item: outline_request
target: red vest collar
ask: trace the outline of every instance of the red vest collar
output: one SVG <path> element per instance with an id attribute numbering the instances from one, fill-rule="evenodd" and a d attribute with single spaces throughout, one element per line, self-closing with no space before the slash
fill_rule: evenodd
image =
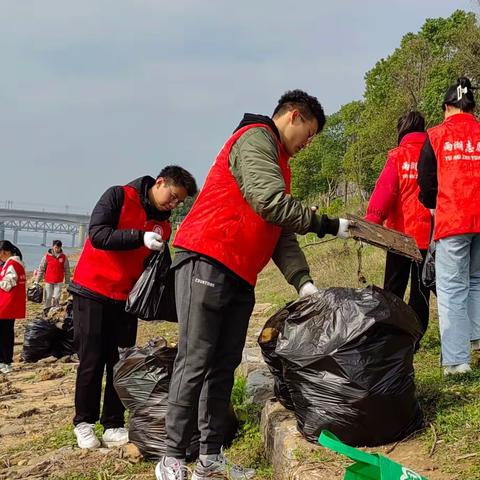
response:
<path id="1" fill-rule="evenodd" d="M 422 143 L 425 141 L 427 134 L 424 132 L 411 132 L 413 133 L 406 134 L 401 140 L 399 145 L 401 146 L 408 143 Z"/>
<path id="2" fill-rule="evenodd" d="M 476 117 L 473 114 L 467 113 L 462 112 L 462 113 L 455 114 L 450 116 L 446 119 L 445 119 L 443 123 L 453 123 L 465 121 L 476 122 L 478 121 Z"/>

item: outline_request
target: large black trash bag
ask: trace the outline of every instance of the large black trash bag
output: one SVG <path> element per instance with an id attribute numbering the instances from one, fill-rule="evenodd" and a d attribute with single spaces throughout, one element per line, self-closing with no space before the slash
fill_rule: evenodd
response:
<path id="1" fill-rule="evenodd" d="M 34 284 L 28 288 L 27 291 L 27 299 L 35 303 L 42 303 L 43 301 L 43 287 L 39 284 Z"/>
<path id="2" fill-rule="evenodd" d="M 402 439 L 422 426 L 423 417 L 415 392 L 413 357 L 415 345 L 422 336 L 422 329 L 419 319 L 410 307 L 397 297 L 376 287 L 370 286 L 364 289 L 330 288 L 295 302 L 286 308 L 289 313 L 278 339 L 275 351 L 283 363 L 285 381 L 292 399 L 299 429 L 308 440 L 316 443 L 321 430 L 329 430 L 346 443 L 353 446 L 376 446 Z"/>
<path id="3" fill-rule="evenodd" d="M 157 461 L 166 453 L 166 441 L 165 418 L 167 409 L 168 393 L 174 360 L 177 352 L 176 348 L 167 347 L 167 342 L 163 339 L 153 339 L 144 347 L 132 347 L 121 352 L 121 358 L 114 368 L 114 386 L 123 404 L 129 411 L 129 440 L 137 446 L 142 454 L 147 459 Z M 199 443 L 199 434 L 197 433 L 192 440 L 192 444 L 186 455 L 193 461 L 198 457 Z"/>
<path id="4" fill-rule="evenodd" d="M 275 350 L 279 333 L 283 330 L 284 323 L 289 314 L 288 310 L 284 308 L 273 315 L 266 323 L 260 334 L 258 341 L 261 348 L 262 355 L 274 379 L 274 393 L 276 398 L 282 405 L 288 409 L 293 410 L 294 408 L 293 402 L 284 378 L 282 359 L 276 354 Z"/>
<path id="5" fill-rule="evenodd" d="M 60 358 L 73 355 L 75 353 L 74 344 L 74 334 L 73 317 L 67 315 L 63 320 L 61 327 L 58 332 L 58 335 L 55 342 L 53 349 L 53 355 L 58 358 Z"/>
<path id="6" fill-rule="evenodd" d="M 54 323 L 42 318 L 37 318 L 26 324 L 25 328 L 22 357 L 25 362 L 35 362 L 51 355 L 59 334 L 59 330 Z"/>
<path id="7" fill-rule="evenodd" d="M 170 272 L 171 261 L 171 257 L 168 245 L 166 245 L 163 251 L 154 253 L 151 257 L 146 268 L 132 289 L 127 300 L 125 310 L 143 320 L 162 320 L 177 321 L 174 295 L 173 272 Z"/>

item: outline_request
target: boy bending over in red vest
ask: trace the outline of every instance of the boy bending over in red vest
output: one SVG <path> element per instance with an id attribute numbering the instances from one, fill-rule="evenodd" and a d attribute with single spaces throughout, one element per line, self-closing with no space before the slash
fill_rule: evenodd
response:
<path id="1" fill-rule="evenodd" d="M 247 114 L 222 148 L 209 172 L 202 191 L 176 234 L 174 244 L 177 250 L 173 264 L 175 271 L 177 314 L 179 319 L 179 345 L 170 387 L 168 412 L 166 418 L 167 452 L 155 469 L 158 480 L 186 480 L 185 454 L 197 419 L 201 434 L 199 459 L 192 478 L 196 480 L 211 478 L 251 478 L 255 472 L 227 465 L 221 451 L 224 435 L 225 423 L 235 370 L 241 359 L 249 320 L 255 302 L 254 292 L 257 276 L 271 258 L 301 296 L 316 293 L 305 258 L 294 235 L 315 232 L 320 238 L 327 234 L 348 237 L 348 221 L 319 216 L 291 196 L 289 158 L 307 145 L 311 139 L 321 131 L 325 123 L 323 110 L 317 99 L 299 90 L 288 92 L 281 97 L 272 117 Z"/>
<path id="2" fill-rule="evenodd" d="M 79 448 L 94 448 L 101 445 L 94 431 L 94 424 L 99 419 L 103 372 L 106 366 L 106 380 L 102 413 L 100 421 L 104 428 L 103 443 L 108 447 L 121 445 L 128 441 L 128 433 L 124 426 L 124 408 L 113 386 L 113 366 L 118 360 L 118 348 L 134 346 L 136 339 L 138 319 L 125 311 L 125 306 L 129 293 L 143 271 L 147 260 L 153 250 L 162 250 L 169 239 L 171 231 L 169 219 L 171 213 L 186 197 L 195 195 L 197 188 L 195 180 L 190 173 L 178 166 L 168 166 L 163 169 L 156 179 L 149 176 L 141 177 L 124 186 L 113 186 L 105 192 L 94 207 L 90 221 L 88 237 L 76 267 L 69 290 L 73 295 L 74 342 L 80 361 L 76 377 L 74 430 Z"/>

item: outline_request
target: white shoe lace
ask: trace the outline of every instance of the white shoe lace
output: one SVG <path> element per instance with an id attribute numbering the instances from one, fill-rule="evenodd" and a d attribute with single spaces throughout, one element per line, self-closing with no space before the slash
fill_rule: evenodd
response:
<path id="1" fill-rule="evenodd" d="M 174 480 L 186 480 L 188 479 L 188 475 L 192 473 L 191 469 L 186 465 L 179 462 L 173 465 L 163 465 L 164 467 L 167 471 L 168 475 L 172 475 L 174 476 Z"/>
<path id="2" fill-rule="evenodd" d="M 94 424 L 83 423 L 78 425 L 77 425 L 75 429 L 79 434 L 80 436 L 84 438 L 90 437 L 95 434 L 94 433 Z"/>

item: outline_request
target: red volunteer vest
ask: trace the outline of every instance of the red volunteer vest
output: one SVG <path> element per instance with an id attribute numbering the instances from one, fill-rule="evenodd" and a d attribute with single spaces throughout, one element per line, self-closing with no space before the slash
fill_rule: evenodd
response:
<path id="1" fill-rule="evenodd" d="M 64 268 L 65 260 L 66 256 L 62 253 L 57 257 L 50 254 L 46 254 L 46 262 L 47 262 L 45 274 L 45 283 L 59 283 L 63 282 L 64 278 Z"/>
<path id="2" fill-rule="evenodd" d="M 102 250 L 93 247 L 88 237 L 74 272 L 73 281 L 89 290 L 117 301 L 126 301 L 129 293 L 144 269 L 144 262 L 152 252 L 147 248 L 143 246 L 135 249 L 122 251 Z M 118 230 L 131 229 L 146 231 L 154 231 L 160 234 L 163 240 L 168 241 L 171 233 L 170 221 L 148 220 L 137 191 L 133 187 L 124 186 L 124 199 L 119 221 L 117 226 Z"/>
<path id="3" fill-rule="evenodd" d="M 418 199 L 419 189 L 417 182 L 418 173 L 417 169 L 419 156 L 426 137 L 426 133 L 410 133 L 403 137 L 399 146 L 389 152 L 389 157 L 393 159 L 397 168 L 397 172 L 399 181 L 399 196 L 390 214 L 385 223 L 387 227 L 411 236 L 415 239 L 419 249 L 427 249 L 430 243 L 431 221 L 431 215 L 428 209 L 423 206 Z"/>
<path id="4" fill-rule="evenodd" d="M 265 124 L 252 124 L 240 129 L 229 138 L 220 152 L 209 172 L 202 190 L 190 211 L 179 228 L 174 240 L 174 246 L 196 252 L 215 259 L 252 285 L 256 284 L 257 276 L 270 259 L 280 236 L 281 227 L 267 222 L 253 210 L 244 198 L 229 168 L 229 157 L 232 147 L 241 135 L 251 128 L 264 128 L 271 131 Z M 290 170 L 288 164 L 289 156 L 277 139 L 279 164 L 285 183 L 285 192 L 290 193 Z"/>
<path id="5" fill-rule="evenodd" d="M 9 266 L 11 265 L 15 269 L 17 276 L 17 285 L 7 292 L 0 288 L 0 319 L 23 319 L 26 315 L 26 278 L 24 266 L 14 260 L 9 258 L 0 270 L 0 280 L 3 280 Z"/>
<path id="6" fill-rule="evenodd" d="M 428 130 L 428 135 L 437 160 L 437 167 L 438 189 L 434 236 L 436 240 L 455 235 L 480 232 L 480 203 L 477 198 L 480 188 L 480 124 L 472 114 L 460 113 L 449 117 L 441 124 Z"/>

